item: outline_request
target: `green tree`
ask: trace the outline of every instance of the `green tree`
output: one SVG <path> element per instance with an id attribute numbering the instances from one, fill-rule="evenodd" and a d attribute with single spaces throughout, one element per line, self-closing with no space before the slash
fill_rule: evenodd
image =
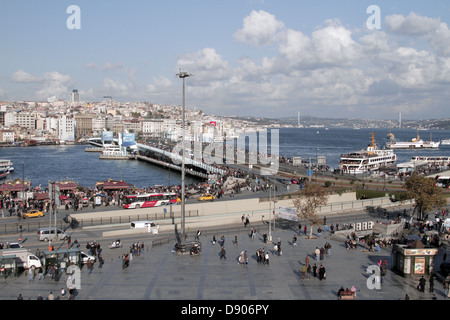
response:
<path id="1" fill-rule="evenodd" d="M 423 219 L 425 212 L 437 207 L 437 208 L 441 208 L 447 204 L 447 200 L 443 194 L 441 188 L 435 186 L 433 178 L 428 178 L 414 174 L 406 181 L 405 186 L 407 190 L 407 197 L 415 200 L 415 204 L 414 211 L 417 209 L 419 219 Z"/>
<path id="2" fill-rule="evenodd" d="M 293 199 L 293 203 L 297 210 L 297 215 L 301 218 L 305 219 L 309 221 L 310 229 L 310 233 L 309 238 L 312 238 L 312 227 L 315 225 L 320 225 L 322 221 L 317 215 L 317 211 L 319 207 L 327 204 L 328 200 L 327 193 L 324 187 L 316 184 L 311 183 L 307 183 L 305 187 L 302 191 L 297 197 Z"/>

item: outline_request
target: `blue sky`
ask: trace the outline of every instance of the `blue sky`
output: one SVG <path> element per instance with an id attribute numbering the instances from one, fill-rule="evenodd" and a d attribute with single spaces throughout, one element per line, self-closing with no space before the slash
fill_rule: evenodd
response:
<path id="1" fill-rule="evenodd" d="M 84 101 L 101 101 L 106 94 L 119 101 L 148 101 L 161 104 L 181 104 L 181 80 L 174 76 L 180 68 L 195 75 L 187 80 L 187 107 L 202 109 L 206 114 L 225 115 L 246 115 L 270 117 L 296 116 L 298 111 L 305 115 L 339 117 L 396 118 L 401 111 L 404 119 L 449 117 L 448 109 L 450 76 L 450 4 L 446 1 L 348 1 L 252 0 L 126 1 L 122 0 L 70 1 L 20 1 L 3 0 L 0 15 L 0 38 L 2 45 L 0 52 L 0 101 L 45 100 L 53 96 L 69 100 L 71 89 L 78 89 Z M 80 7 L 80 30 L 70 30 L 65 23 L 71 15 L 65 11 L 71 4 Z M 366 22 L 370 15 L 366 11 L 371 4 L 380 7 L 380 29 L 368 30 Z"/>

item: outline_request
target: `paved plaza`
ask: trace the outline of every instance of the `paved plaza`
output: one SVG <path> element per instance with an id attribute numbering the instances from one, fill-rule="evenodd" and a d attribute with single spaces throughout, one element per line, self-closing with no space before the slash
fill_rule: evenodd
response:
<path id="1" fill-rule="evenodd" d="M 296 232 L 295 228 L 277 228 L 272 235 L 274 243 L 280 238 L 282 242 L 282 256 L 274 253 L 274 244 L 264 244 L 262 234 L 266 227 L 257 226 L 257 233 L 254 239 L 249 236 L 250 228 L 239 227 L 236 232 L 225 234 L 226 259 L 219 259 L 220 243 L 212 244 L 212 232 L 204 231 L 200 238 L 202 245 L 202 252 L 200 256 L 176 255 L 173 250 L 173 243 L 154 246 L 146 245 L 141 256 L 134 256 L 128 268 L 122 269 L 121 255 L 128 252 L 132 241 L 124 242 L 124 248 L 109 249 L 106 241 L 101 241 L 105 263 L 101 269 L 96 262 L 93 271 L 89 274 L 85 267 L 81 271 L 81 289 L 76 292 L 76 300 L 272 300 L 336 300 L 338 288 L 356 286 L 358 300 L 403 300 L 407 293 L 411 299 L 428 300 L 433 299 L 433 294 L 428 292 L 428 283 L 426 293 L 417 292 L 418 278 L 405 278 L 389 269 L 392 265 L 390 248 L 382 248 L 380 252 L 368 252 L 361 247 L 351 250 L 345 249 L 344 242 L 331 238 L 329 232 L 318 233 L 314 232 L 315 239 L 306 239 L 303 233 L 298 234 L 297 246 L 292 246 L 291 240 Z M 39 294 L 46 298 L 51 290 L 58 299 L 68 299 L 60 294 L 61 288 L 66 287 L 63 275 L 58 282 L 47 278 L 30 282 L 27 275 L 23 274 L 16 278 L 12 276 L 0 280 L 0 300 L 15 299 L 21 293 L 24 299 L 35 300 Z M 367 285 L 368 274 L 366 269 L 371 265 L 375 265 L 379 258 L 389 262 L 387 274 L 380 289 L 369 289 Z M 315 278 L 302 280 L 300 271 L 307 255 L 311 264 L 322 265 L 326 268 L 326 281 Z M 324 246 L 327 241 L 331 244 L 331 254 L 325 256 L 323 260 L 315 261 L 313 256 L 314 248 Z M 259 264 L 256 259 L 256 251 L 263 247 L 270 255 L 270 265 Z M 435 297 L 439 300 L 444 300 L 442 285 L 439 281 L 435 281 Z M 248 252 L 248 265 L 240 265 L 237 258 L 244 249 Z M 155 235 L 143 234 L 141 241 L 148 244 Z M 442 259 L 444 250 L 440 250 L 435 265 L 436 271 Z M 187 241 L 194 240 L 194 234 L 191 230 Z M 216 238 L 220 241 L 222 234 L 216 234 Z M 233 244 L 236 235 L 239 243 Z"/>

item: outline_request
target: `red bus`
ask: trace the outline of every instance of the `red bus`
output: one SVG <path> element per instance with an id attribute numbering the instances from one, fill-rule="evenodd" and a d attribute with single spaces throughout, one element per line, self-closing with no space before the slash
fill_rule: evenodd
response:
<path id="1" fill-rule="evenodd" d="M 176 193 L 146 193 L 148 194 L 128 195 L 124 198 L 123 209 L 141 208 L 154 207 L 171 204 L 176 204 L 182 201 L 178 198 Z"/>

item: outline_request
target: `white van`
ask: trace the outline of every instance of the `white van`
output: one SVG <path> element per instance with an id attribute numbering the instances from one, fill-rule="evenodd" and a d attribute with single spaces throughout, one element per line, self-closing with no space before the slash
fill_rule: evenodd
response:
<path id="1" fill-rule="evenodd" d="M 40 229 L 38 232 L 38 240 L 43 241 L 47 241 L 55 239 L 55 228 L 43 228 L 45 229 Z M 60 240 L 65 240 L 69 238 L 69 235 L 62 230 L 61 230 L 57 228 L 57 239 Z"/>
<path id="2" fill-rule="evenodd" d="M 156 227 L 156 224 L 150 221 L 135 221 L 131 222 L 131 229 L 144 228 L 148 228 L 150 225 L 150 228 Z"/>

